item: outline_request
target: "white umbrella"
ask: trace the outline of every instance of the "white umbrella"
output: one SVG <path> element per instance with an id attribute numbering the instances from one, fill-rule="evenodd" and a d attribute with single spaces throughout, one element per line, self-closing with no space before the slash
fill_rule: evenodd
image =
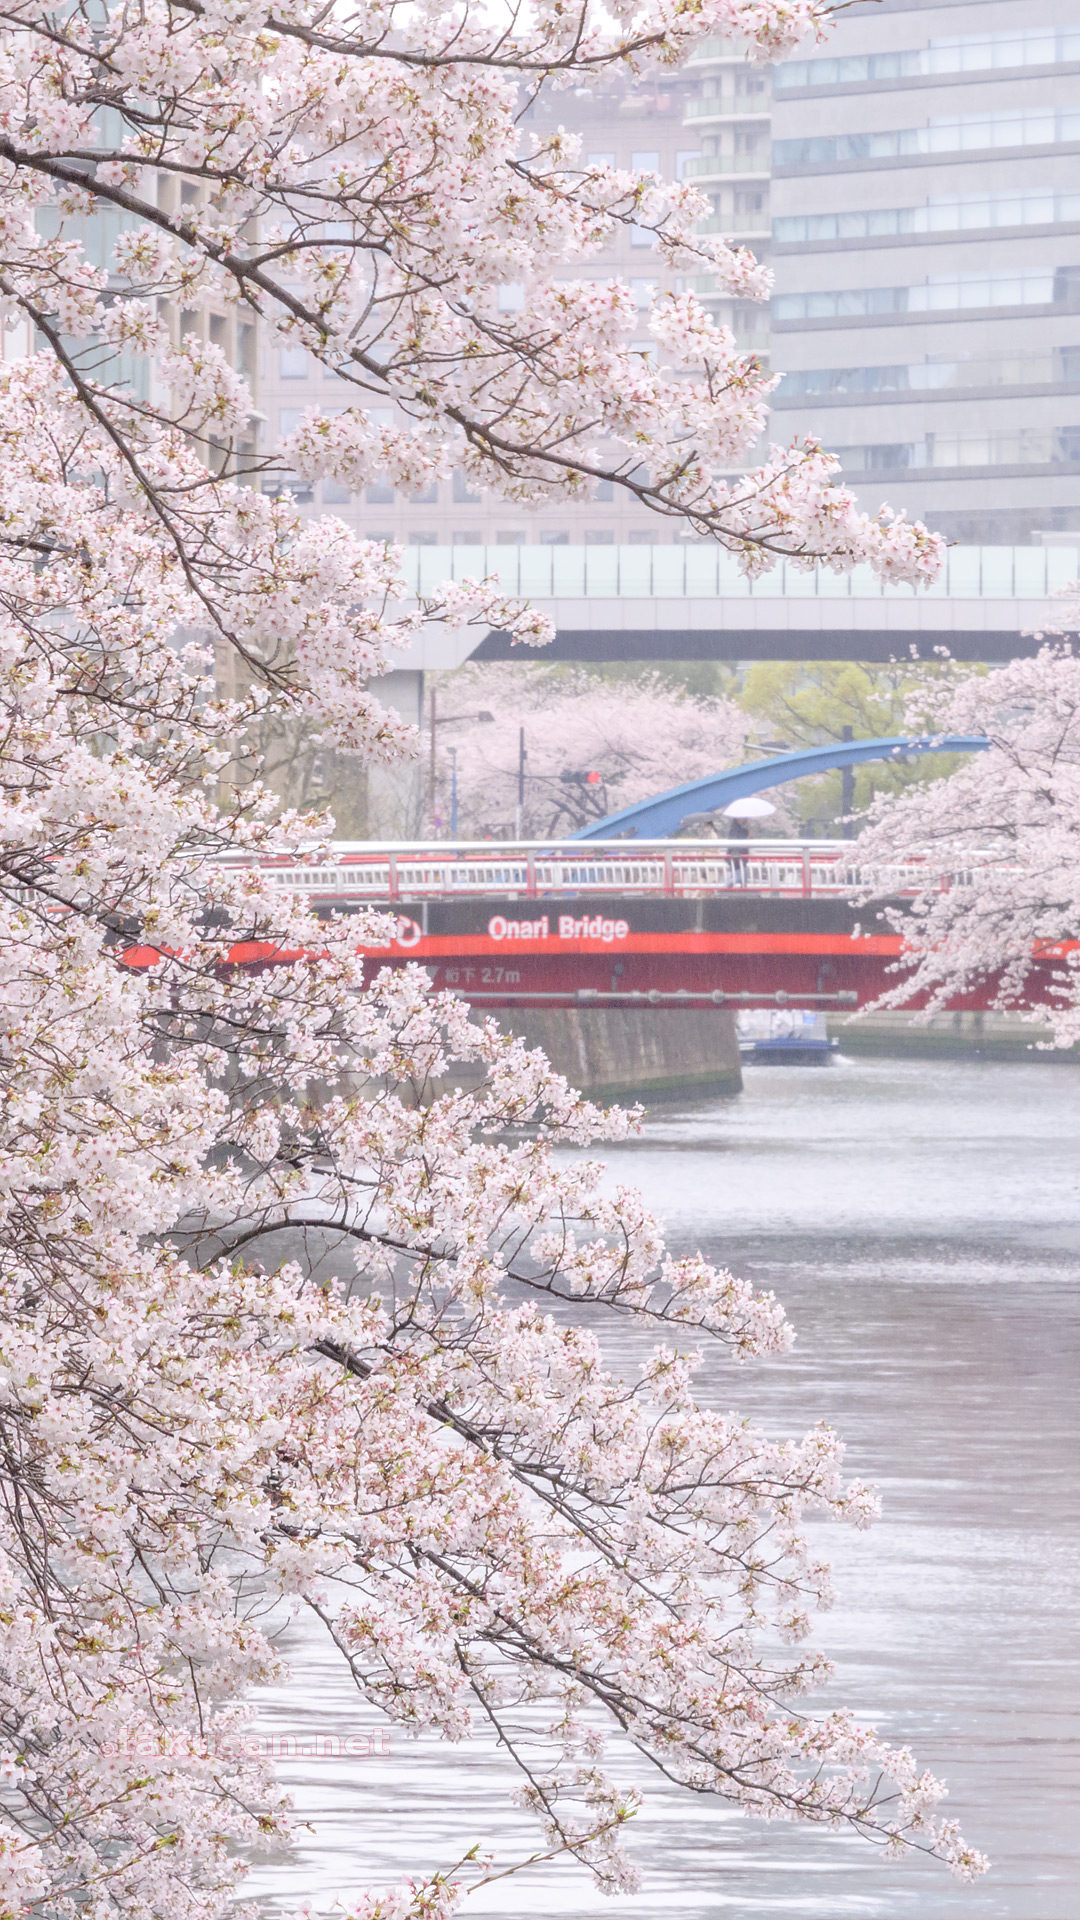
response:
<path id="1" fill-rule="evenodd" d="M 737 799 L 723 809 L 724 817 L 736 819 L 760 819 L 774 814 L 777 810 L 773 804 L 754 796 Z"/>

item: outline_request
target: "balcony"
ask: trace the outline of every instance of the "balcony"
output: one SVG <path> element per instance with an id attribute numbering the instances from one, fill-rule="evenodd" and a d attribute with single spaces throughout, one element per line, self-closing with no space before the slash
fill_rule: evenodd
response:
<path id="1" fill-rule="evenodd" d="M 688 70 L 716 64 L 746 65 L 748 57 L 746 42 L 718 37 L 710 37 L 702 42 L 687 62 Z"/>
<path id="2" fill-rule="evenodd" d="M 681 123 L 687 128 L 691 121 L 766 121 L 773 116 L 768 96 L 754 100 L 747 100 L 738 94 L 712 94 L 701 100 L 688 100 Z"/>
<path id="3" fill-rule="evenodd" d="M 701 155 L 687 161 L 684 170 L 684 178 L 702 182 L 734 177 L 748 177 L 768 180 L 771 176 L 771 160 L 769 148 L 763 144 L 760 153 Z"/>
<path id="4" fill-rule="evenodd" d="M 703 236 L 722 236 L 733 242 L 758 244 L 770 241 L 772 237 L 766 210 L 752 217 L 756 224 L 750 224 L 750 216 L 733 214 L 730 219 L 715 216 L 696 224 L 694 232 Z"/>
<path id="5" fill-rule="evenodd" d="M 767 97 L 750 100 L 731 94 L 718 95 L 694 99 L 686 104 L 683 125 L 701 121 L 727 121 L 768 123 L 771 119 L 771 109 Z"/>
<path id="6" fill-rule="evenodd" d="M 1079 548 L 953 546 L 945 554 L 940 575 L 927 589 L 880 579 L 867 564 L 838 575 L 823 567 L 807 571 L 794 561 L 781 561 L 767 574 L 750 581 L 742 570 L 738 555 L 707 541 L 650 546 L 551 546 L 405 548 L 401 553 L 401 569 L 413 593 L 429 594 L 446 580 L 497 574 L 503 592 L 539 600 L 583 597 L 626 601 L 638 599 L 863 600 L 883 602 L 1041 600 L 1063 590 L 1080 572 Z M 1015 630 L 1035 623 L 1038 607 L 1015 610 Z"/>

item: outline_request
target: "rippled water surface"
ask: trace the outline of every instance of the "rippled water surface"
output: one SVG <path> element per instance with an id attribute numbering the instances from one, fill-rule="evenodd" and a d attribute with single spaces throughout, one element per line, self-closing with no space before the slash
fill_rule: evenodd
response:
<path id="1" fill-rule="evenodd" d="M 825 1418 L 847 1437 L 851 1470 L 879 1483 L 886 1516 L 868 1535 L 828 1530 L 840 1599 L 814 1636 L 839 1666 L 829 1700 L 851 1706 L 950 1780 L 949 1810 L 995 1863 L 991 1877 L 966 1890 L 925 1860 L 885 1864 L 849 1838 L 747 1820 L 653 1783 L 632 1842 L 645 1874 L 641 1894 L 612 1903 L 566 1866 L 499 1884 L 469 1903 L 477 1911 L 575 1920 L 587 1914 L 818 1920 L 1080 1920 L 1080 1394 L 1080 1067 L 839 1060 L 824 1068 L 752 1068 L 739 1100 L 657 1110 L 639 1140 L 606 1152 L 612 1178 L 639 1183 L 679 1249 L 699 1246 L 780 1293 L 799 1331 L 795 1352 L 772 1364 L 710 1370 L 703 1391 L 715 1404 L 735 1404 L 779 1433 Z M 294 1860 L 260 1864 L 255 1889 L 271 1916 L 304 1899 L 324 1908 L 358 1888 L 454 1862 L 474 1840 L 508 1851 L 528 1847 L 530 1831 L 508 1802 L 514 1779 L 490 1746 L 406 1742 L 395 1735 L 389 1758 L 281 1763 L 311 1828 Z M 371 1725 L 320 1646 L 296 1643 L 294 1684 L 266 1702 L 265 1727 L 281 1733 L 365 1731 Z M 631 1367 L 642 1348 L 624 1336 L 610 1357 Z"/>

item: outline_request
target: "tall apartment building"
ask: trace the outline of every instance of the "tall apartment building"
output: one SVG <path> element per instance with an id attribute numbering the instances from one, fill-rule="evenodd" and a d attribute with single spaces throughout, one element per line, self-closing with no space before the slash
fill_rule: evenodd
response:
<path id="1" fill-rule="evenodd" d="M 845 477 L 869 509 L 885 498 L 960 542 L 1017 543 L 1080 528 L 1080 19 L 1065 0 L 1031 0 L 1020 17 L 1008 0 L 876 0 L 841 11 L 826 50 L 777 66 L 772 77 L 772 362 L 784 372 L 778 428 L 813 432 L 842 455 Z"/>

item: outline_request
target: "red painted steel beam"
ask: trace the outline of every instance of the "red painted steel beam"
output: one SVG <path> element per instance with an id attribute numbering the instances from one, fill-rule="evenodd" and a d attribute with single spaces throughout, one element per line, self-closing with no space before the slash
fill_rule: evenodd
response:
<path id="1" fill-rule="evenodd" d="M 787 1004 L 793 1007 L 864 1007 L 898 984 L 903 942 L 899 932 L 863 933 L 842 903 L 806 906 L 798 900 L 758 899 L 734 892 L 720 909 L 714 900 L 658 904 L 627 897 L 603 904 L 577 899 L 494 901 L 490 898 L 387 913 L 387 938 L 364 946 L 372 974 L 382 965 L 423 964 L 436 990 L 447 989 L 485 1009 L 594 1003 L 668 1008 L 682 1004 Z M 304 956 L 263 942 L 239 942 L 228 952 L 227 965 L 258 968 L 291 963 Z M 1047 947 L 1044 962 L 1030 980 L 1025 1000 L 1032 1006 L 1049 1002 L 1053 965 L 1080 946 L 1078 941 Z M 994 1003 L 995 981 L 948 1001 L 952 1010 L 988 1010 Z M 128 949 L 123 958 L 128 966 L 151 967 L 161 955 L 148 946 Z M 701 919 L 746 917 L 771 919 L 771 926 L 702 926 Z M 818 920 L 818 927 L 784 925 L 802 914 Z M 431 915 L 445 924 L 438 930 L 423 930 Z M 657 915 L 683 924 L 655 925 Z"/>

